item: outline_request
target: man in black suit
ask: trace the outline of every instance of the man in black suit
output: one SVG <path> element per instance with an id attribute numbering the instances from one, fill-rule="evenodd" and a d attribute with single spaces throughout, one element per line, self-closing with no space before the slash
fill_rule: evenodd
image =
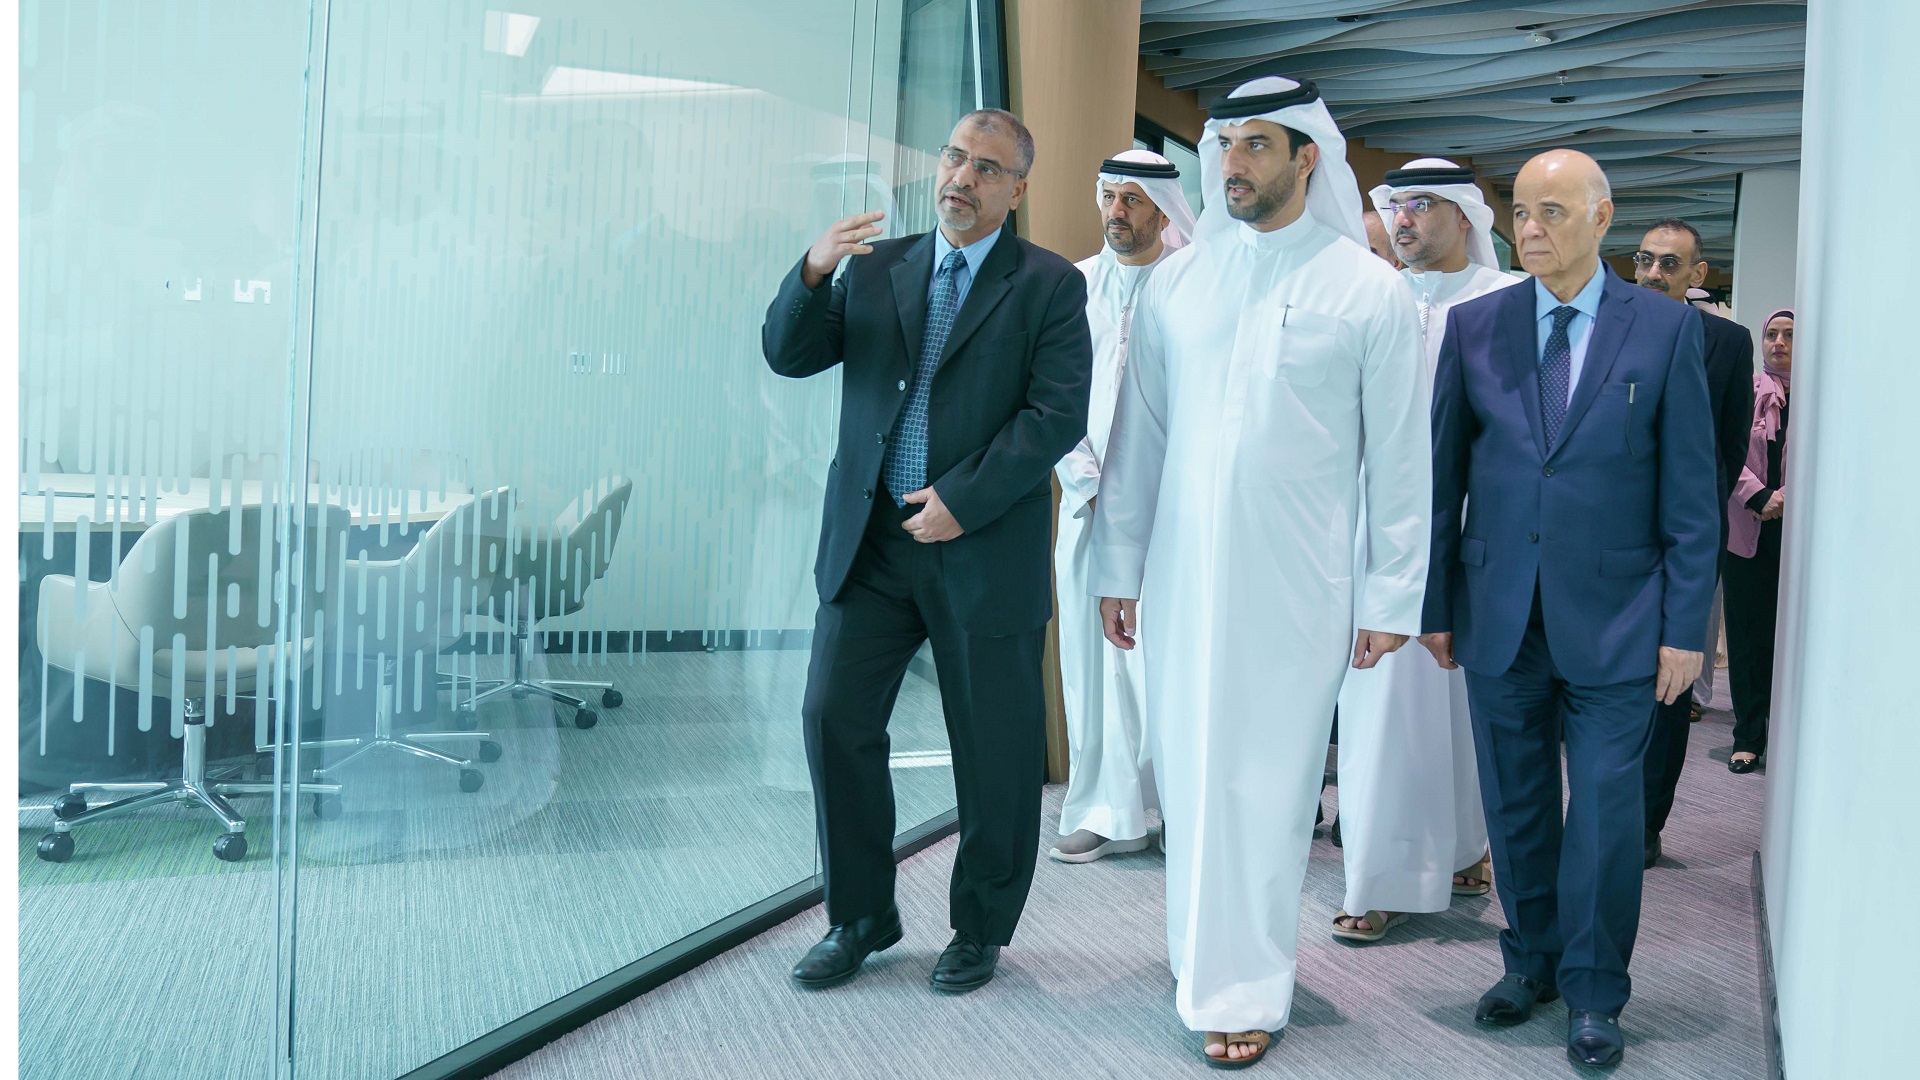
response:
<path id="1" fill-rule="evenodd" d="M 1006 219 L 1023 195 L 1034 155 L 1031 134 L 1010 112 L 981 109 L 962 118 L 939 153 L 935 189 L 938 230 L 876 243 L 878 211 L 834 223 L 784 279 L 763 325 L 763 353 L 776 374 L 806 378 L 841 364 L 843 383 L 837 454 L 829 469 L 815 578 L 820 598 L 803 712 L 824 870 L 829 932 L 792 971 L 800 986 L 823 987 L 851 979 L 869 954 L 899 942 L 902 930 L 893 895 L 895 817 L 885 729 L 909 661 L 923 642 L 931 639 L 951 746 L 961 836 L 950 893 L 954 937 L 931 974 L 934 989 L 961 993 L 987 983 L 1023 909 L 1037 857 L 1045 743 L 1042 665 L 1045 626 L 1051 614 L 1051 471 L 1085 434 L 1093 362 L 1083 275 L 1068 261 L 1015 236 Z M 834 270 L 850 254 L 846 271 L 829 287 Z"/>
<path id="2" fill-rule="evenodd" d="M 1753 407 L 1753 344 L 1751 335 L 1737 323 L 1700 310 L 1705 332 L 1705 363 L 1714 432 L 1721 553 L 1727 548 L 1727 500 L 1746 460 Z M 1644 762 L 1646 808 L 1644 866 L 1651 869 L 1662 853 L 1661 833 L 1670 812 L 1685 758 L 1694 703 L 1691 693 L 1683 693 L 1673 703 L 1656 705 L 1655 729 Z M 1700 286 L 1708 271 L 1698 230 L 1683 219 L 1667 218 L 1650 227 L 1634 257 L 1636 283 L 1685 304 L 1688 290 Z M 1708 641 L 1704 652 L 1710 658 L 1715 651 L 1715 642 Z"/>

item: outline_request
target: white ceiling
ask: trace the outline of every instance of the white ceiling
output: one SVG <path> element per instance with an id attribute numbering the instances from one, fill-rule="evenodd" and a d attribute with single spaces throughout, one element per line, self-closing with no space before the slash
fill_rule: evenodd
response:
<path id="1" fill-rule="evenodd" d="M 1609 253 L 1634 250 L 1646 224 L 1665 216 L 1684 217 L 1702 230 L 1710 257 L 1723 264 L 1731 257 L 1735 178 L 1742 170 L 1798 163 L 1805 35 L 1805 0 L 1143 0 L 1141 47 L 1148 67 L 1175 89 L 1196 89 L 1203 105 L 1246 80 L 1269 74 L 1315 80 L 1347 135 L 1381 151 L 1468 156 L 1509 195 L 1511 179 L 1525 161 L 1540 150 L 1569 145 L 1600 159 L 1614 187 L 1618 224 L 1609 237 Z"/>

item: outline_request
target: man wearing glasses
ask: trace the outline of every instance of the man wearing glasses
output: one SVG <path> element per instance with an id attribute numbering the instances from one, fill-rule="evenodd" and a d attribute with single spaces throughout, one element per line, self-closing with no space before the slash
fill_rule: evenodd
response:
<path id="1" fill-rule="evenodd" d="M 1714 433 L 1720 521 L 1720 552 L 1725 552 L 1728 536 L 1727 501 L 1746 459 L 1753 404 L 1752 335 L 1734 322 L 1701 309 L 1705 335 L 1705 361 Z M 1669 704 L 1657 704 L 1654 735 L 1645 757 L 1645 792 L 1646 802 L 1644 866 L 1651 869 L 1662 854 L 1661 833 L 1670 812 L 1686 753 L 1691 719 L 1695 716 L 1694 695 L 1688 692 Z M 1656 223 L 1645 235 L 1640 250 L 1634 253 L 1635 283 L 1685 304 L 1690 290 L 1702 284 L 1710 268 L 1703 255 L 1699 231 L 1685 220 L 1670 218 Z M 1712 657 L 1718 633 L 1717 618 L 1709 624 L 1705 654 Z"/>
<path id="2" fill-rule="evenodd" d="M 867 956 L 902 940 L 893 894 L 895 817 L 886 728 L 910 659 L 930 639 L 945 711 L 961 835 L 951 886 L 952 940 L 931 973 L 933 989 L 964 993 L 990 981 L 1022 911 L 1038 853 L 1045 740 L 1042 658 L 1051 599 L 1051 470 L 1086 432 L 1092 362 L 1084 276 L 1068 261 L 1015 236 L 1006 219 L 1024 194 L 1035 151 L 1028 129 L 1009 112 L 983 109 L 963 116 L 935 161 L 936 231 L 877 243 L 879 211 L 834 222 L 784 279 L 763 326 L 763 353 L 775 373 L 800 379 L 840 366 L 843 379 L 837 453 L 829 467 L 815 580 L 820 598 L 802 717 L 814 790 L 830 930 L 791 972 L 803 988 L 828 987 L 855 977 Z"/>

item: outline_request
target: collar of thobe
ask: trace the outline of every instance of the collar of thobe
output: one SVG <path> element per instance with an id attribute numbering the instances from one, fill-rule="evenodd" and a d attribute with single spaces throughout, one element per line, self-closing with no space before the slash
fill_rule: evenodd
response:
<path id="1" fill-rule="evenodd" d="M 1265 231 L 1259 230 L 1244 222 L 1239 222 L 1236 234 L 1239 240 L 1248 247 L 1261 254 L 1279 253 L 1301 245 L 1311 238 L 1318 223 L 1309 208 L 1295 221 L 1275 230 Z"/>
<path id="2" fill-rule="evenodd" d="M 1235 223 L 1224 207 L 1224 177 L 1218 132 L 1257 119 L 1271 122 L 1309 136 L 1319 148 L 1319 160 L 1307 180 L 1307 210 L 1314 218 L 1366 248 L 1369 244 L 1361 214 L 1360 191 L 1346 155 L 1346 141 L 1314 84 L 1272 75 L 1250 81 L 1213 102 L 1200 147 L 1202 189 L 1209 197 L 1197 223 L 1196 241 L 1228 231 Z"/>
<path id="3" fill-rule="evenodd" d="M 1369 197 L 1390 233 L 1393 227 L 1386 206 L 1418 194 L 1427 194 L 1450 201 L 1459 208 L 1470 224 L 1467 244 L 1469 261 L 1498 270 L 1495 248 L 1492 240 L 1493 210 L 1487 203 L 1470 170 L 1444 158 L 1420 158 L 1385 174 L 1385 183 L 1371 189 Z"/>
<path id="4" fill-rule="evenodd" d="M 1091 291 L 1092 296 L 1119 306 L 1111 316 L 1118 323 L 1119 331 L 1118 344 L 1123 352 L 1130 334 L 1130 327 L 1134 305 L 1150 272 L 1172 252 L 1166 250 L 1152 263 L 1141 265 L 1130 265 L 1119 262 L 1116 254 L 1109 248 L 1103 248 L 1098 265 L 1099 273 L 1097 282 Z"/>
<path id="5" fill-rule="evenodd" d="M 1471 263 L 1464 269 L 1452 272 L 1438 271 L 1421 272 L 1409 268 L 1404 271 L 1416 293 L 1429 296 L 1436 301 L 1441 301 L 1463 288 L 1479 274 L 1479 268 Z"/>

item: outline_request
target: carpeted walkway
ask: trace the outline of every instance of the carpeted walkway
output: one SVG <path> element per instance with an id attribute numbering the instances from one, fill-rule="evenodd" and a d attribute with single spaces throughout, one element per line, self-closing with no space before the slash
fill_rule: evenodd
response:
<path id="1" fill-rule="evenodd" d="M 1149 852 L 1076 867 L 1042 859 L 1024 923 L 993 984 L 973 994 L 953 999 L 927 989 L 926 974 L 947 938 L 946 885 L 955 842 L 951 838 L 906 863 L 898 883 L 907 938 L 847 987 L 813 994 L 792 989 L 785 972 L 824 928 L 817 908 L 495 1074 L 509 1080 L 779 1077 L 889 1078 L 1170 1077 L 1201 1075 L 1197 1038 L 1177 1021 L 1165 958 L 1161 862 Z M 1314 844 L 1300 939 L 1300 985 L 1289 1030 L 1254 1074 L 1350 1080 L 1459 1078 L 1524 1080 L 1577 1074 L 1563 1054 L 1565 1007 L 1555 1002 L 1518 1030 L 1486 1031 L 1470 1022 L 1473 1001 L 1501 972 L 1496 936 L 1503 923 L 1495 898 L 1459 899 L 1448 913 L 1418 917 L 1381 945 L 1353 949 L 1325 933 L 1342 897 L 1340 853 L 1323 837 Z M 1764 778 L 1726 772 L 1731 735 L 1723 688 L 1714 710 L 1693 731 L 1688 765 L 1666 838 L 1667 857 L 1647 876 L 1642 928 L 1633 966 L 1637 994 L 1624 1017 L 1629 1055 L 1614 1077 L 1725 1080 L 1766 1075 L 1750 859 L 1758 843 Z M 1048 790 L 1048 828 L 1056 821 L 1063 788 Z"/>

